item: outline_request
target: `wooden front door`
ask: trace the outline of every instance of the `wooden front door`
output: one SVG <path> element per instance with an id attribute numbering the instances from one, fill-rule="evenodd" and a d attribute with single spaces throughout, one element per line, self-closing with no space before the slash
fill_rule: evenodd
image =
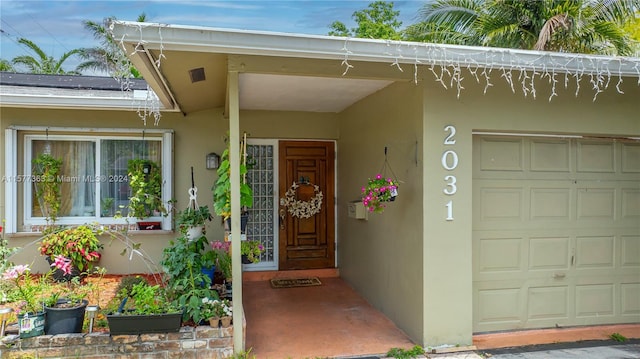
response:
<path id="1" fill-rule="evenodd" d="M 335 194 L 334 181 L 334 161 L 335 151 L 333 142 L 280 141 L 279 146 L 279 190 L 280 196 L 279 211 L 279 270 L 329 268 L 335 267 L 335 247 L 334 242 L 335 232 L 334 199 Z M 317 213 L 309 214 L 316 211 L 309 211 L 311 201 L 322 193 L 322 203 Z M 296 202 L 300 210 L 295 213 L 291 213 L 292 206 L 287 206 L 287 200 Z"/>

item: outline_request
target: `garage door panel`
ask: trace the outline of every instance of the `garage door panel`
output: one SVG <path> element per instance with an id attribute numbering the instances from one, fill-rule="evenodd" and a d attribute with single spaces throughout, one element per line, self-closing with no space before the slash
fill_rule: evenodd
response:
<path id="1" fill-rule="evenodd" d="M 615 212 L 615 188 L 577 188 L 577 220 L 614 220 Z"/>
<path id="2" fill-rule="evenodd" d="M 505 324 L 508 323 L 512 325 L 521 322 L 521 292 L 520 288 L 505 288 L 497 290 L 481 290 L 477 293 L 479 308 L 477 315 L 478 322 L 484 325 L 491 325 L 499 323 Z"/>
<path id="3" fill-rule="evenodd" d="M 479 247 L 476 252 L 478 254 L 477 263 L 478 267 L 476 270 L 481 273 L 486 273 L 510 271 L 521 271 L 523 267 L 522 258 L 522 254 L 523 238 L 484 238 L 479 241 Z"/>
<path id="4" fill-rule="evenodd" d="M 616 172 L 615 149 L 614 143 L 610 141 L 606 142 L 601 142 L 583 141 L 577 140 L 577 172 L 589 172 L 612 173 Z"/>
<path id="5" fill-rule="evenodd" d="M 621 146 L 621 169 L 623 173 L 640 173 L 640 144 L 636 143 L 622 143 Z"/>
<path id="6" fill-rule="evenodd" d="M 565 319 L 569 317 L 569 290 L 568 286 L 556 286 L 554 287 L 532 287 L 528 289 L 527 296 L 528 300 L 527 311 L 527 320 L 554 319 Z"/>
<path id="7" fill-rule="evenodd" d="M 621 191 L 621 200 L 622 206 L 621 215 L 622 219 L 627 220 L 636 221 L 635 224 L 640 223 L 640 189 L 636 188 L 623 188 Z"/>
<path id="8" fill-rule="evenodd" d="M 531 188 L 531 220 L 569 220 L 571 217 L 571 196 L 569 188 Z"/>
<path id="9" fill-rule="evenodd" d="M 621 266 L 629 268 L 640 268 L 640 236 L 632 235 L 620 235 L 622 257 Z M 640 276 L 640 272 L 638 272 L 638 276 Z"/>
<path id="10" fill-rule="evenodd" d="M 569 268 L 569 237 L 549 237 L 547 238 L 531 238 L 529 242 L 529 270 L 561 270 Z"/>
<path id="11" fill-rule="evenodd" d="M 531 157 L 530 170 L 533 171 L 558 172 L 570 172 L 571 168 L 570 153 L 570 140 L 531 139 L 530 142 L 530 159 Z"/>
<path id="12" fill-rule="evenodd" d="M 640 315 L 640 283 L 624 283 L 620 285 L 621 310 L 621 314 L 629 316 L 636 316 Z"/>
<path id="13" fill-rule="evenodd" d="M 503 187 L 486 187 L 480 189 L 482 200 L 482 207 L 480 210 L 481 216 L 481 220 L 486 221 L 502 221 L 510 223 L 514 221 L 520 221 L 523 217 L 523 188 Z"/>
<path id="14" fill-rule="evenodd" d="M 518 138 L 482 138 L 478 144 L 476 153 L 480 154 L 480 164 L 478 168 L 482 171 L 523 171 L 524 167 L 523 154 L 523 140 Z"/>
<path id="15" fill-rule="evenodd" d="M 577 269 L 590 268 L 614 269 L 615 247 L 615 243 L 614 236 L 594 236 L 592 237 L 576 237 L 576 248 L 575 265 Z"/>
<path id="16" fill-rule="evenodd" d="M 474 331 L 486 331 L 580 325 L 639 322 L 640 315 L 640 145 L 603 140 L 509 137 L 504 140 L 495 136 L 474 136 L 473 195 L 473 255 Z M 492 148 L 484 152 L 486 143 Z"/>
<path id="17" fill-rule="evenodd" d="M 612 316 L 614 315 L 614 286 L 611 284 L 603 284 L 601 285 L 577 285 L 575 291 L 576 304 L 575 302 L 576 317 L 581 318 L 593 317 Z"/>

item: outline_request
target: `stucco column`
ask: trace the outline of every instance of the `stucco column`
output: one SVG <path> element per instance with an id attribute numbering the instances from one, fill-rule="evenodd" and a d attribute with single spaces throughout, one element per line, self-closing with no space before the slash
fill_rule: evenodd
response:
<path id="1" fill-rule="evenodd" d="M 428 85 L 424 97 L 424 145 L 423 149 L 424 163 L 423 169 L 424 185 L 423 197 L 424 217 L 423 237 L 424 243 L 424 281 L 423 292 L 424 298 L 423 337 L 424 345 L 472 345 L 472 174 L 472 141 L 471 132 L 464 123 L 465 118 L 451 115 L 451 110 L 442 104 L 441 92 L 434 92 Z"/>
<path id="2" fill-rule="evenodd" d="M 240 224 L 241 220 L 240 191 L 240 154 L 239 105 L 239 79 L 238 72 L 232 71 L 228 75 L 228 93 L 227 93 L 229 104 L 229 146 L 231 193 L 231 223 L 232 269 L 233 313 L 234 352 L 237 353 L 244 351 L 243 314 L 242 277 Z"/>

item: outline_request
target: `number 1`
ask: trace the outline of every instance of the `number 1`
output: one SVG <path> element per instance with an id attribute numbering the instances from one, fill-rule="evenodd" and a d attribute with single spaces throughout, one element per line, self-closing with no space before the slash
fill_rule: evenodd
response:
<path id="1" fill-rule="evenodd" d="M 447 208 L 447 215 L 446 220 L 448 221 L 452 221 L 454 220 L 453 215 L 453 205 L 452 200 L 445 205 Z"/>

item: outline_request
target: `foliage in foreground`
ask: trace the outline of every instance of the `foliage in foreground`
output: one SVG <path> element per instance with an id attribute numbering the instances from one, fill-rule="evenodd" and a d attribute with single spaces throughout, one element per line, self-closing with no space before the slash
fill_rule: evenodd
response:
<path id="1" fill-rule="evenodd" d="M 404 359 L 415 358 L 424 354 L 426 354 L 424 350 L 421 346 L 417 345 L 410 349 L 392 348 L 387 352 L 386 356 L 399 359 Z"/>

